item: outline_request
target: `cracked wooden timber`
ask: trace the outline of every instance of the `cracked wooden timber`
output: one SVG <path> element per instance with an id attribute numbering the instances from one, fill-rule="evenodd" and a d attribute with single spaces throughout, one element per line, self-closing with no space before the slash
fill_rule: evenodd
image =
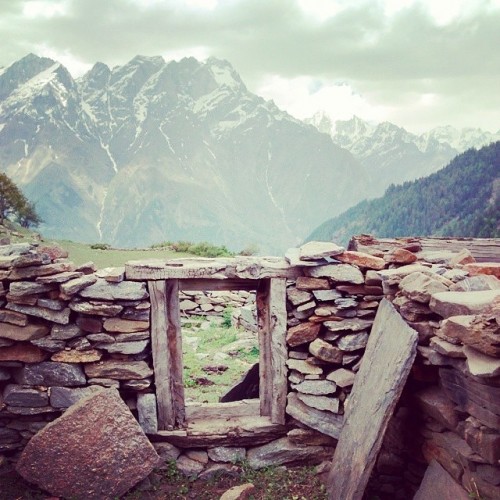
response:
<path id="1" fill-rule="evenodd" d="M 203 258 L 181 259 L 151 259 L 140 261 L 130 261 L 125 264 L 125 271 L 127 280 L 140 280 L 195 279 L 226 280 L 230 279 L 241 280 L 256 280 L 270 278 L 284 278 L 293 279 L 301 275 L 300 267 L 291 266 L 285 258 L 273 257 L 235 257 L 233 258 L 219 258 L 213 259 Z"/>

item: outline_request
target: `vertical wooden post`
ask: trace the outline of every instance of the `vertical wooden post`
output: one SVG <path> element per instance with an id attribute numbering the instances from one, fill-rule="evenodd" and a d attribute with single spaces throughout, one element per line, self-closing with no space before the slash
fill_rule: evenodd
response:
<path id="1" fill-rule="evenodd" d="M 158 430 L 166 430 L 185 425 L 185 409 L 182 364 L 182 343 L 179 310 L 179 284 L 177 279 L 163 281 L 149 281 L 148 286 L 151 302 L 151 336 L 153 363 L 155 379 L 158 415 Z"/>
<path id="2" fill-rule="evenodd" d="M 272 375 L 271 371 L 270 318 L 268 304 L 269 299 L 270 279 L 262 279 L 259 282 L 256 292 L 256 301 L 257 313 L 258 331 L 259 349 L 260 353 L 259 360 L 259 382 L 260 416 L 271 416 L 272 389 L 271 380 Z"/>
<path id="3" fill-rule="evenodd" d="M 286 335 L 287 322 L 286 303 L 286 278 L 275 278 L 270 280 L 270 287 L 268 301 L 268 309 L 269 313 L 271 365 L 272 375 L 272 380 L 271 389 L 272 393 L 271 414 L 271 422 L 278 424 L 285 424 L 285 413 L 287 397 L 287 388 L 288 386 L 286 362 L 287 358 Z"/>

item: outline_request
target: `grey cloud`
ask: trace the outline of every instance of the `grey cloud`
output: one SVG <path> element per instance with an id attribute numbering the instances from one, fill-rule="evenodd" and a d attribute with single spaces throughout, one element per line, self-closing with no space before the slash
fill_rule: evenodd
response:
<path id="1" fill-rule="evenodd" d="M 500 11 L 480 11 L 473 17 L 441 27 L 436 26 L 424 10 L 417 5 L 401 12 L 390 21 L 384 17 L 379 2 L 369 2 L 364 7 L 353 6 L 321 24 L 304 15 L 292 0 L 237 0 L 221 3 L 217 9 L 207 11 L 183 9 L 173 0 L 143 8 L 131 0 L 68 0 L 68 15 L 53 18 L 23 19 L 21 15 L 23 2 L 18 0 L 0 3 L 0 27 L 3 43 L 0 65 L 6 65 L 23 56 L 40 43 L 59 51 L 68 51 L 81 60 L 91 64 L 99 60 L 110 65 L 123 64 L 138 54 L 155 55 L 197 46 L 206 47 L 209 54 L 229 60 L 241 74 L 250 88 L 255 88 L 264 74 L 279 74 L 286 77 L 310 75 L 320 79 L 349 81 L 360 92 L 378 96 L 384 104 L 398 98 L 404 101 L 406 93 L 419 92 L 428 87 L 435 92 L 448 92 L 460 99 L 471 94 L 468 90 L 471 74 L 476 76 L 483 92 L 495 99 L 500 79 L 500 59 L 495 53 L 500 43 Z M 484 96 L 473 96 L 472 102 L 480 103 Z"/>

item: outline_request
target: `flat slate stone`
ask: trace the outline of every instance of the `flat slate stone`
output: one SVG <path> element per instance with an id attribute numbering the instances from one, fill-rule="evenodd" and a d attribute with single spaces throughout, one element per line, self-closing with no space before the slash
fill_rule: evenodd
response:
<path id="1" fill-rule="evenodd" d="M 317 395 L 323 395 L 334 394 L 336 391 L 336 385 L 334 382 L 326 380 L 305 380 L 298 384 L 292 386 L 293 389 L 304 394 Z"/>
<path id="2" fill-rule="evenodd" d="M 56 311 L 40 307 L 25 305 L 18 304 L 9 302 L 6 307 L 7 309 L 37 317 L 42 318 L 49 321 L 60 324 L 68 324 L 69 322 L 70 308 L 65 308 L 60 311 Z"/>
<path id="3" fill-rule="evenodd" d="M 297 396 L 303 403 L 312 408 L 320 410 L 329 411 L 333 413 L 339 413 L 339 405 L 340 403 L 338 398 L 331 397 L 325 396 L 320 396 L 307 394 L 303 394 L 299 393 Z"/>
<path id="4" fill-rule="evenodd" d="M 448 291 L 449 286 L 452 286 L 452 281 L 447 284 L 443 283 L 443 279 L 439 279 L 438 276 L 429 276 L 422 273 L 418 272 L 409 275 L 402 279 L 399 285 L 399 287 L 403 294 L 410 299 L 415 301 L 427 304 L 430 300 L 432 295 L 435 293 Z"/>
<path id="5" fill-rule="evenodd" d="M 157 408 L 157 402 L 155 394 L 149 393 L 138 394 L 137 401 L 137 407 L 139 423 L 142 429 L 146 433 L 155 433 L 158 431 Z"/>
<path id="6" fill-rule="evenodd" d="M 73 279 L 61 284 L 60 287 L 61 291 L 66 295 L 70 296 L 75 294 L 79 292 L 85 288 L 93 284 L 97 281 L 97 277 L 94 275 L 86 275 Z"/>
<path id="7" fill-rule="evenodd" d="M 309 351 L 312 355 L 321 360 L 333 363 L 342 363 L 343 353 L 336 347 L 321 339 L 317 338 L 309 345 Z"/>
<path id="8" fill-rule="evenodd" d="M 309 363 L 305 360 L 295 359 L 289 359 L 285 362 L 290 370 L 295 370 L 303 374 L 321 375 L 323 372 L 322 368 L 313 365 Z"/>
<path id="9" fill-rule="evenodd" d="M 496 358 L 484 354 L 469 346 L 464 346 L 464 353 L 467 359 L 467 366 L 471 374 L 475 376 L 488 378 L 500 375 L 500 358 Z"/>
<path id="10" fill-rule="evenodd" d="M 67 350 L 63 350 L 52 355 L 51 358 L 52 361 L 64 363 L 87 363 L 99 361 L 102 357 L 102 352 L 96 349 L 81 350 L 73 349 L 69 349 Z"/>
<path id="11" fill-rule="evenodd" d="M 54 362 L 41 362 L 23 367 L 16 375 L 16 379 L 18 383 L 31 385 L 58 386 L 70 387 L 75 386 L 81 386 L 86 384 L 86 377 L 80 365 Z"/>
<path id="12" fill-rule="evenodd" d="M 344 368 L 340 368 L 331 372 L 327 375 L 326 380 L 329 380 L 335 382 L 337 386 L 343 388 L 352 386 L 354 382 L 356 374 L 352 371 Z"/>
<path id="13" fill-rule="evenodd" d="M 300 462 L 313 463 L 319 463 L 327 457 L 331 448 L 320 446 L 298 446 L 292 443 L 288 437 L 284 437 L 264 445 L 251 448 L 247 453 L 247 459 L 250 466 L 254 469 L 258 469 L 272 465 L 274 466 Z"/>
<path id="14" fill-rule="evenodd" d="M 313 341 L 318 335 L 321 327 L 321 324 L 314 323 L 310 322 L 305 322 L 293 327 L 287 330 L 286 338 L 286 342 L 290 347 L 294 347 L 298 345 Z"/>
<path id="15" fill-rule="evenodd" d="M 30 281 L 20 281 L 11 283 L 9 288 L 9 292 L 12 296 L 21 297 L 29 295 L 44 293 L 48 292 L 54 289 L 54 287 L 49 285 L 37 283 Z"/>
<path id="16" fill-rule="evenodd" d="M 432 460 L 427 469 L 421 484 L 412 500 L 469 500 L 471 498 L 466 490 L 462 488 L 436 460 Z"/>
<path id="17" fill-rule="evenodd" d="M 311 291 L 316 290 L 330 290 L 330 285 L 328 280 L 324 278 L 314 278 L 306 276 L 299 276 L 296 280 L 296 285 L 297 289 L 302 290 L 307 290 Z"/>
<path id="18" fill-rule="evenodd" d="M 342 254 L 337 256 L 336 259 L 344 263 L 353 264 L 366 269 L 378 270 L 382 270 L 386 267 L 386 263 L 384 259 L 376 256 L 371 255 L 366 253 L 354 251 L 347 251 Z"/>
<path id="19" fill-rule="evenodd" d="M 308 427 L 338 440 L 344 420 L 343 416 L 333 414 L 330 412 L 319 410 L 310 407 L 300 401 L 297 394 L 292 392 L 288 394 L 287 401 L 286 413 Z"/>
<path id="20" fill-rule="evenodd" d="M 118 318 L 110 318 L 103 321 L 104 330 L 109 332 L 126 333 L 137 332 L 147 330 L 149 327 L 149 321 L 140 321 L 130 320 Z"/>
<path id="21" fill-rule="evenodd" d="M 329 257 L 334 257 L 345 252 L 345 248 L 338 245 L 332 242 L 316 241 L 311 241 L 306 243 L 299 248 L 299 260 L 304 261 L 318 260 Z"/>
<path id="22" fill-rule="evenodd" d="M 50 405 L 55 408 L 59 408 L 63 409 L 68 408 L 80 400 L 101 390 L 99 386 L 92 385 L 87 387 L 76 387 L 72 388 L 66 387 L 51 387 L 49 390 L 49 397 Z"/>
<path id="23" fill-rule="evenodd" d="M 3 402 L 9 406 L 32 407 L 44 407 L 48 405 L 48 393 L 31 387 L 14 384 L 8 384 L 3 391 Z"/>
<path id="24" fill-rule="evenodd" d="M 492 263 L 470 263 L 465 265 L 464 268 L 468 271 L 471 276 L 480 275 L 491 275 L 496 277 L 500 279 L 500 263 L 496 262 L 495 263 L 491 262 Z"/>
<path id="25" fill-rule="evenodd" d="M 88 287 L 84 288 L 80 293 L 80 296 L 90 299 L 113 300 L 143 300 L 149 296 L 147 292 L 145 283 L 140 282 L 124 281 L 117 283 L 111 283 L 99 277 L 96 282 Z"/>
<path id="26" fill-rule="evenodd" d="M 495 300 L 495 298 L 500 296 L 500 290 L 487 290 L 485 291 L 457 292 L 450 291 L 437 293 L 432 296 L 429 306 L 431 310 L 445 318 L 461 315 L 470 315 L 479 314 L 485 311 L 490 304 Z"/>
<path id="27" fill-rule="evenodd" d="M 38 363 L 47 359 L 50 354 L 34 345 L 23 343 L 16 343 L 13 345 L 0 348 L 0 361 L 17 361 L 29 364 L 30 363 Z"/>
<path id="28" fill-rule="evenodd" d="M 418 334 L 406 324 L 390 302 L 383 298 L 380 304 L 365 352 L 346 409 L 345 421 L 333 459 L 327 485 L 329 498 L 342 499 L 361 500 L 382 443 L 387 426 L 403 388 L 415 358 L 418 339 Z"/>
<path id="29" fill-rule="evenodd" d="M 42 325 L 31 325 L 21 326 L 15 325 L 8 323 L 0 323 L 0 337 L 12 340 L 19 341 L 28 341 L 41 338 L 45 336 L 49 333 L 49 327 Z"/>
<path id="30" fill-rule="evenodd" d="M 85 314 L 103 316 L 107 316 L 112 317 L 118 315 L 123 309 L 122 305 L 117 304 L 102 302 L 94 302 L 76 301 L 72 301 L 69 305 L 70 309 L 76 312 Z"/>
<path id="31" fill-rule="evenodd" d="M 359 269 L 349 264 L 330 264 L 313 268 L 309 268 L 305 271 L 309 277 L 324 278 L 329 278 L 336 282 L 341 282 L 357 284 L 364 284 L 364 279 L 363 275 Z"/>
<path id="32" fill-rule="evenodd" d="M 108 378 L 116 380 L 124 380 L 141 379 L 149 377 L 153 375 L 153 371 L 145 361 L 133 361 L 127 362 L 110 360 L 96 363 L 90 363 L 85 365 L 85 372 L 88 377 L 97 378 Z"/>
<path id="33" fill-rule="evenodd" d="M 112 389 L 103 389 L 72 406 L 60 417 L 46 426 L 33 437 L 23 451 L 16 467 L 17 472 L 28 481 L 58 497 L 97 500 L 120 497 L 140 481 L 149 475 L 160 460 L 156 452 L 126 405 L 121 399 L 117 391 Z"/>

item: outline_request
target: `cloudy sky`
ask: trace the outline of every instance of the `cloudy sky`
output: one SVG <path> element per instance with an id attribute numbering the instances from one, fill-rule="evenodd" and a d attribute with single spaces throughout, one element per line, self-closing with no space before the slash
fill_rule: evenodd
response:
<path id="1" fill-rule="evenodd" d="M 269 99 L 298 118 L 303 118 L 323 109 L 335 119 L 348 119 L 354 114 L 371 121 L 392 121 L 416 133 L 445 123 L 460 127 L 472 126 L 494 131 L 500 128 L 500 0 L 0 0 L 0 66 L 7 66 L 30 52 L 51 57 L 65 64 L 75 77 L 80 75 L 99 60 L 111 66 L 123 64 L 137 55 L 162 55 L 167 61 L 191 55 L 201 59 L 211 56 L 228 59 L 240 74 L 250 90 Z"/>

